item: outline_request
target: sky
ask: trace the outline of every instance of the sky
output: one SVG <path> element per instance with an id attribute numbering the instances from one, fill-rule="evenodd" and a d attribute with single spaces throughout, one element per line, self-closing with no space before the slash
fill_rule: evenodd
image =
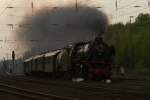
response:
<path id="1" fill-rule="evenodd" d="M 23 48 L 18 44 L 17 44 L 13 38 L 17 28 L 21 26 L 20 23 L 20 22 L 26 18 L 28 17 L 24 17 L 33 14 L 40 9 L 41 9 L 44 7 L 62 7 L 66 5 L 70 5 L 70 4 L 74 5 L 76 4 L 76 0 L 0 0 L 0 53 L 1 51 L 0 59 L 3 58 L 8 59 L 6 58 L 11 58 L 11 51 L 14 50 L 16 51 L 16 55 L 17 56 L 21 55 L 17 51 L 19 48 Z M 117 0 L 117 7 L 116 4 L 116 0 L 77 0 L 77 4 L 80 4 L 88 6 L 95 7 L 100 10 L 106 13 L 109 19 L 109 22 L 112 24 L 119 23 L 117 22 L 122 22 L 124 23 L 129 22 L 130 18 L 130 16 L 134 16 L 131 21 L 134 22 L 135 18 L 141 13 L 150 13 L 150 6 L 148 6 L 148 0 Z"/>

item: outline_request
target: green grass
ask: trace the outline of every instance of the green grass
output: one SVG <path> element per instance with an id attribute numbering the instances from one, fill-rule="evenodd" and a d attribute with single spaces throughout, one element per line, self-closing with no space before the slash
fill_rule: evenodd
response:
<path id="1" fill-rule="evenodd" d="M 148 67 L 143 66 L 142 64 L 138 64 L 135 68 L 135 73 L 142 74 L 143 75 L 150 76 L 150 68 Z"/>

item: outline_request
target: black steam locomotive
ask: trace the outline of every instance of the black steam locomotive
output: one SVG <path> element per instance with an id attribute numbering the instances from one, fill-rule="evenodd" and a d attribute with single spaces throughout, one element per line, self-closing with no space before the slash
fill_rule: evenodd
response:
<path id="1" fill-rule="evenodd" d="M 24 61 L 24 73 L 27 75 L 46 75 L 44 76 L 59 78 L 57 77 L 66 78 L 70 78 L 81 77 L 85 79 L 106 79 L 110 78 L 111 74 L 113 59 L 113 58 L 115 54 L 115 50 L 113 46 L 109 46 L 105 43 L 103 41 L 101 37 L 100 37 L 98 38 L 97 38 L 93 41 L 87 42 L 83 42 L 77 43 L 71 46 L 65 47 L 65 48 L 53 51 L 40 55 L 34 56 Z"/>

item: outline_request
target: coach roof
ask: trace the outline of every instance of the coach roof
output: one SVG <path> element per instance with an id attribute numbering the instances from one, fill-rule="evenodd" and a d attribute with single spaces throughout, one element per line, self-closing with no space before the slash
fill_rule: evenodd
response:
<path id="1" fill-rule="evenodd" d="M 38 55 L 33 57 L 33 59 L 36 59 L 44 57 L 44 54 L 40 55 Z"/>
<path id="2" fill-rule="evenodd" d="M 27 62 L 32 60 L 32 56 L 31 58 L 26 59 L 24 62 Z"/>
<path id="3" fill-rule="evenodd" d="M 62 50 L 55 50 L 57 51 L 53 51 L 45 54 L 45 57 L 47 57 L 55 55 L 61 51 Z"/>

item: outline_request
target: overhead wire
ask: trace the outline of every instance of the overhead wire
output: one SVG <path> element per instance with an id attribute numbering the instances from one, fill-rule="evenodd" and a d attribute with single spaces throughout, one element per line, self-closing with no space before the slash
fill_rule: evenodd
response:
<path id="1" fill-rule="evenodd" d="M 122 7 L 121 7 L 117 9 L 123 9 L 129 7 L 133 4 L 136 3 L 137 0 L 135 0 L 130 3 Z"/>
<path id="2" fill-rule="evenodd" d="M 0 11 L 0 16 L 4 15 L 3 14 L 7 9 L 13 2 L 15 0 L 10 0 L 10 1 L 7 5 L 2 11 L 1 13 Z"/>
<path id="3" fill-rule="evenodd" d="M 148 10 L 149 12 L 150 8 L 148 6 L 143 5 L 141 6 L 139 5 L 139 7 L 135 7 L 135 8 L 139 8 L 135 10 L 129 10 L 128 13 L 124 13 L 124 14 L 119 14 L 123 9 L 125 10 L 130 8 L 131 9 L 131 7 L 130 6 L 136 3 L 135 1 L 137 1 L 137 0 L 134 0 L 132 3 L 127 5 L 127 7 L 122 7 L 122 9 L 120 9 L 118 8 L 118 10 L 115 10 L 115 12 L 116 14 L 114 15 L 113 19 L 116 21 L 113 21 L 113 22 L 118 22 L 118 19 L 122 18 L 122 17 L 128 17 L 128 15 L 135 15 L 137 13 L 137 15 L 143 12 L 143 10 Z M 134 7 L 134 6 L 133 7 Z"/>
<path id="4" fill-rule="evenodd" d="M 139 12 L 140 13 L 139 11 L 146 9 L 150 9 L 147 7 L 146 7 L 132 11 L 131 12 L 120 15 L 118 16 L 122 16 L 132 14 Z"/>
<path id="5" fill-rule="evenodd" d="M 126 15 L 133 15 L 137 14 L 138 15 L 144 11 L 142 10 L 150 10 L 150 8 L 146 7 L 143 8 L 129 12 L 124 14 L 118 15 L 116 16 L 118 17 L 114 17 L 116 23 L 117 21 L 117 20 L 122 18 L 129 17 Z"/>
<path id="6" fill-rule="evenodd" d="M 119 9 L 115 12 L 121 12 L 121 10 L 129 9 L 131 6 L 131 5 L 135 4 L 137 0 L 135 0 L 126 5 L 122 7 L 118 8 Z M 138 10 L 134 11 L 136 10 L 130 12 L 119 15 L 119 13 L 117 13 L 117 15 L 115 16 L 117 16 L 116 20 L 118 17 L 123 17 L 121 16 L 132 14 L 138 12 L 139 8 Z M 0 13 L 0 16 L 4 13 L 7 8 L 12 4 L 14 0 L 11 0 L 7 5 L 4 10 Z M 11 16 L 20 17 L 24 17 L 24 16 L 10 15 Z M 24 8 L 22 7 L 14 7 L 17 8 Z M 122 0 L 117 1 L 120 3 Z M 6 25 L 7 25 L 7 24 L 6 23 Z M 14 25 L 15 25 L 15 24 L 14 23 Z"/>
<path id="7" fill-rule="evenodd" d="M 118 5 L 117 11 L 115 8 L 112 12 L 116 13 L 117 12 L 121 12 L 121 10 L 130 9 L 133 4 L 138 3 L 136 1 L 138 0 L 135 0 L 130 3 L 122 7 L 119 7 L 119 2 Z"/>
<path id="8" fill-rule="evenodd" d="M 145 9 L 146 9 L 150 10 L 150 8 L 146 7 L 140 9 L 139 8 L 130 12 L 118 15 L 120 14 L 117 14 L 116 18 L 115 16 L 115 21 L 118 21 L 116 20 L 122 17 L 125 17 L 125 15 L 128 15 L 134 14 L 139 12 L 140 10 L 140 12 Z M 122 7 L 118 8 L 118 9 L 117 13 L 118 12 L 122 11 L 122 9 L 129 9 L 132 5 L 136 3 L 137 0 L 135 0 L 130 3 Z M 0 12 L 0 16 L 4 15 L 3 14 L 11 4 L 12 4 L 14 0 L 11 0 L 3 10 L 4 11 Z M 18 17 L 22 17 L 24 16 L 11 15 L 14 16 Z M 21 24 L 12 24 L 15 25 L 19 26 Z M 18 8 L 25 8 L 23 7 L 15 7 Z M 9 25 L 7 24 L 0 24 L 1 25 Z M 121 1 L 123 0 L 119 0 L 119 4 Z M 33 40 L 31 40 L 29 41 L 33 42 Z M 12 29 L 11 31 L 13 31 Z M 5 41 L 7 41 L 6 39 Z M 127 17 L 128 17 L 129 16 L 127 16 Z M 9 30 L 10 30 L 10 29 L 9 28 Z M 0 31 L 1 31 L 1 30 L 0 29 Z"/>

